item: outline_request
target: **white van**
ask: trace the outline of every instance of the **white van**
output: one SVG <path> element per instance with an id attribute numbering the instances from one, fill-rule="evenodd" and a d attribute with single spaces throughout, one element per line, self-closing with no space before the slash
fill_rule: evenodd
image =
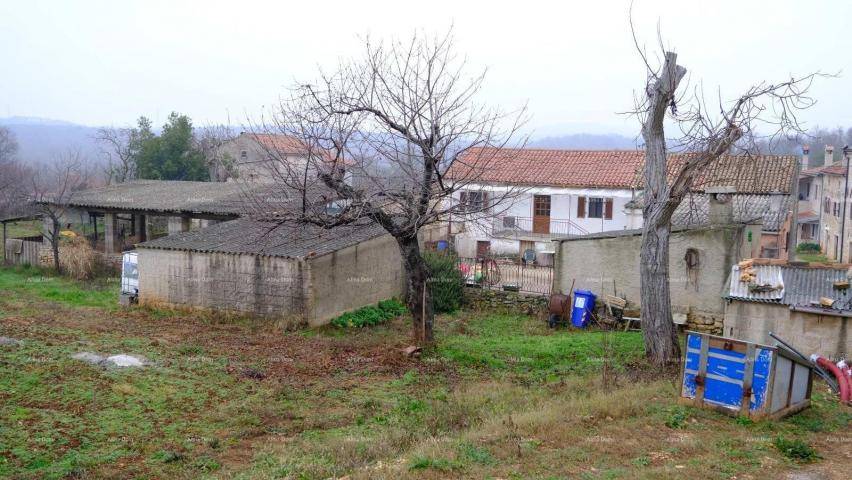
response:
<path id="1" fill-rule="evenodd" d="M 121 287 L 120 296 L 120 304 L 127 305 L 138 302 L 139 285 L 138 280 L 139 276 L 138 271 L 138 254 L 134 251 L 123 253 L 122 262 Z"/>

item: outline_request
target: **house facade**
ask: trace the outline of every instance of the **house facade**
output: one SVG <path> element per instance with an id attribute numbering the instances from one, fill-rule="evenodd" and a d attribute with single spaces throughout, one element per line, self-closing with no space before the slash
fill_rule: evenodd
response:
<path id="1" fill-rule="evenodd" d="M 494 209 L 491 216 L 475 221 L 463 218 L 455 219 L 454 238 L 456 252 L 464 257 L 524 255 L 529 249 L 536 253 L 537 261 L 545 263 L 553 260 L 553 238 L 635 228 L 637 219 L 625 206 L 635 198 L 638 174 L 641 169 L 643 154 L 637 151 L 601 151 L 526 149 L 503 149 L 494 157 L 489 156 L 487 167 L 468 170 L 454 166 L 447 175 L 452 180 L 464 180 L 465 186 L 453 196 L 453 201 L 478 208 L 498 198 L 504 199 Z M 461 165 L 473 166 L 476 161 L 462 160 Z"/>
<path id="2" fill-rule="evenodd" d="M 461 214 L 453 229 L 456 252 L 462 257 L 519 256 L 533 250 L 537 262 L 546 264 L 552 260 L 554 238 L 642 228 L 642 172 L 645 151 L 633 150 L 591 151 L 587 150 L 511 149 L 492 151 L 482 149 L 471 151 L 447 172 L 448 180 L 464 183 L 454 197 L 463 212 L 469 208 L 477 211 L 490 202 L 496 202 L 490 214 L 474 221 Z M 796 176 L 797 158 L 792 156 L 726 156 L 711 165 L 695 182 L 688 198 L 681 204 L 673 218 L 674 227 L 692 227 L 714 223 L 764 223 L 763 233 L 754 241 L 764 246 L 761 255 L 775 257 L 786 251 L 793 204 L 791 196 Z M 669 161 L 673 166 L 688 159 L 684 154 L 672 154 Z"/>
<path id="3" fill-rule="evenodd" d="M 799 178 L 799 191 L 797 243 L 813 243 L 818 244 L 822 253 L 831 260 L 842 262 L 852 262 L 852 208 L 848 205 L 849 197 L 848 191 L 849 163 L 845 153 L 841 159 L 820 167 L 807 168 L 809 151 L 806 146 L 803 152 L 803 168 Z M 825 158 L 833 159 L 833 146 L 826 146 Z"/>
<path id="4" fill-rule="evenodd" d="M 308 161 L 308 149 L 303 142 L 296 138 L 291 136 L 280 134 L 241 132 L 238 136 L 224 145 L 221 150 L 223 154 L 231 163 L 232 175 L 231 179 L 236 179 L 243 182 L 260 183 L 280 182 L 288 177 L 291 171 L 300 171 L 304 169 Z M 320 154 L 329 162 L 334 161 L 325 151 Z M 351 180 L 351 173 L 347 172 L 347 178 Z"/>

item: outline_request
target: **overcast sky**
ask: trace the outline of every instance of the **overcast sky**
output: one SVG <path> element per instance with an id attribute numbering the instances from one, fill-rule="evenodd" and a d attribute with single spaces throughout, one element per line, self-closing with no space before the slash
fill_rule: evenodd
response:
<path id="1" fill-rule="evenodd" d="M 643 65 L 635 51 L 628 23 L 629 1 L 427 1 L 194 1 L 68 1 L 0 0 L 0 116 L 37 116 L 91 125 L 126 125 L 142 114 L 161 124 L 172 109 L 190 115 L 197 124 L 225 122 L 244 123 L 247 115 L 255 117 L 297 79 L 311 81 L 319 67 L 332 68 L 339 60 L 360 53 L 360 36 L 409 37 L 413 32 L 440 33 L 454 25 L 457 51 L 468 57 L 472 69 L 489 68 L 481 101 L 510 109 L 528 103 L 532 126 L 538 135 L 579 132 L 636 134 L 636 121 L 617 114 L 630 108 L 634 89 L 643 86 Z M 654 47 L 658 19 L 666 46 L 676 49 L 693 85 L 700 81 L 711 95 L 719 88 L 728 99 L 758 80 L 781 81 L 794 74 L 844 71 L 842 78 L 821 80 L 812 91 L 820 103 L 803 116 L 814 126 L 852 125 L 852 1 L 821 1 L 763 0 L 667 1 L 636 0 L 633 13 L 640 41 Z"/>

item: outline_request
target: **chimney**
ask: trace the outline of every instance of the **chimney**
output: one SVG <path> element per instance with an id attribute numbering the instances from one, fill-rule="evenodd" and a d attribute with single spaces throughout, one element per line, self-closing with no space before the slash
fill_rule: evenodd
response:
<path id="1" fill-rule="evenodd" d="M 732 194 L 736 192 L 735 188 L 731 186 L 722 186 L 718 187 L 709 187 L 705 190 L 709 195 L 709 220 L 711 224 L 718 225 L 729 225 L 734 223 L 733 204 Z"/>
<path id="2" fill-rule="evenodd" d="M 802 148 L 801 171 L 807 170 L 809 167 L 809 152 L 810 148 L 809 145 L 804 145 Z"/>
<path id="3" fill-rule="evenodd" d="M 824 165 L 827 166 L 838 165 L 842 165 L 842 162 L 835 163 L 833 154 L 834 148 L 832 145 L 825 145 L 825 150 Z"/>

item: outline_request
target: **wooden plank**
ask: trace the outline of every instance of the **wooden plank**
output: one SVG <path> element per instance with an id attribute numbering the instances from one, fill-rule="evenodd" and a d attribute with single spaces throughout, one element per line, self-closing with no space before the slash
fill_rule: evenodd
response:
<path id="1" fill-rule="evenodd" d="M 754 370 L 754 359 L 756 352 L 755 344 L 749 343 L 747 347 L 744 369 L 744 373 L 742 389 L 743 392 L 741 402 L 740 411 L 741 415 L 749 416 L 749 412 L 753 380 Z"/>
<path id="2" fill-rule="evenodd" d="M 710 338 L 705 334 L 700 334 L 701 344 L 699 356 L 699 364 L 696 376 L 696 395 L 695 400 L 697 405 L 702 406 L 704 405 L 704 399 L 706 379 L 706 374 L 710 344 Z"/>

